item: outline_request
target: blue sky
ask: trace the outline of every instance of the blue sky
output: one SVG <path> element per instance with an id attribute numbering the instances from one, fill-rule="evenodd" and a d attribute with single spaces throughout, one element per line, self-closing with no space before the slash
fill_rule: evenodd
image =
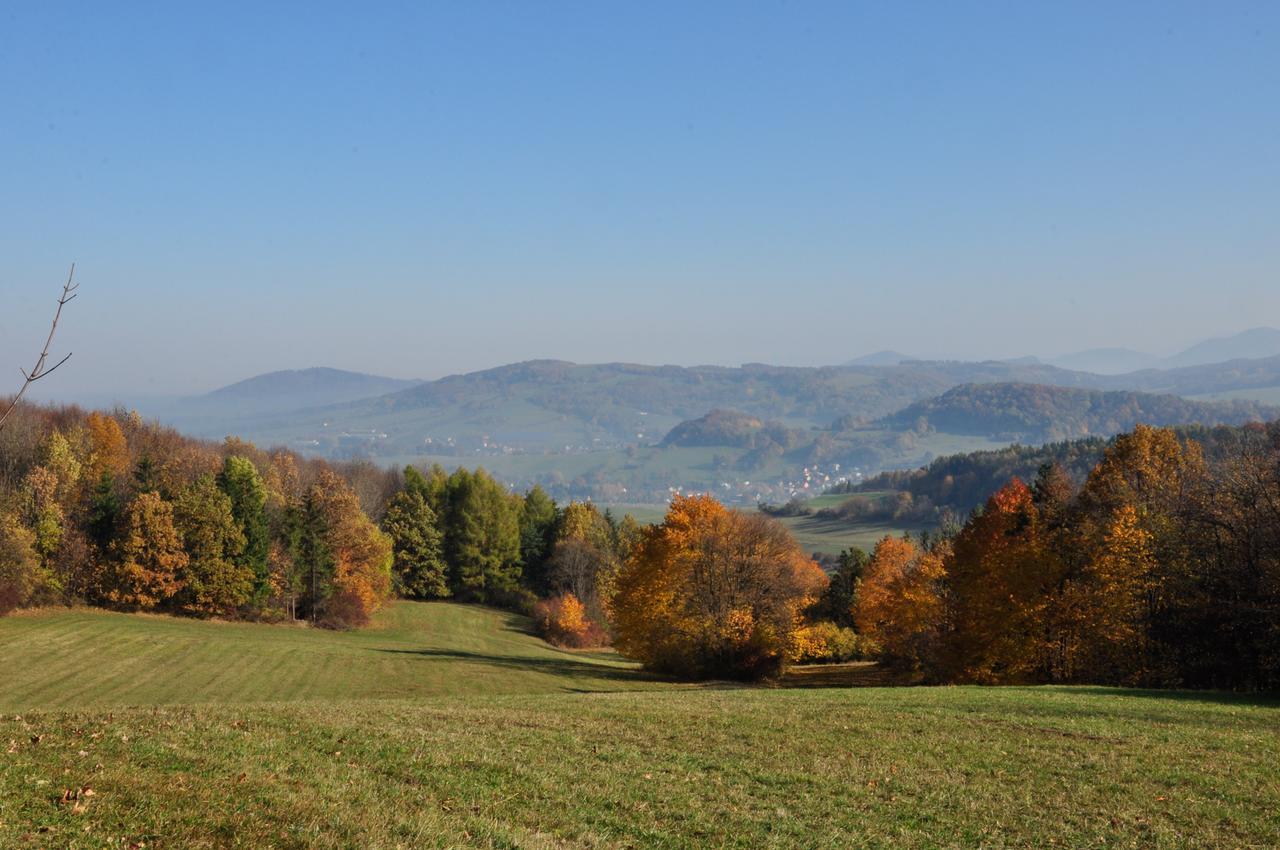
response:
<path id="1" fill-rule="evenodd" d="M 60 347 L 77 355 L 46 393 L 194 393 L 266 370 L 324 365 L 426 378 L 536 357 L 683 363 L 832 363 L 885 347 L 925 356 L 1004 357 L 1120 344 L 1165 353 L 1205 337 L 1280 320 L 1280 3 L 506 3 L 7 4 L 0 18 L 0 370 L 31 357 L 67 263 L 78 261 L 84 294 L 67 318 Z"/>

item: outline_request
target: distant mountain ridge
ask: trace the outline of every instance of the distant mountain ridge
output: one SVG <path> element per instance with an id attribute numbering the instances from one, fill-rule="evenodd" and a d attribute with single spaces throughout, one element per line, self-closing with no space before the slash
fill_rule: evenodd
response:
<path id="1" fill-rule="evenodd" d="M 1050 358 L 1046 361 L 1062 368 L 1106 375 L 1118 375 L 1153 369 L 1175 369 L 1224 363 L 1232 360 L 1269 358 L 1280 355 L 1280 328 L 1258 327 L 1223 337 L 1204 340 L 1174 355 L 1162 358 L 1148 353 L 1125 348 L 1098 348 Z"/>
<path id="2" fill-rule="evenodd" d="M 1210 339 L 1192 346 L 1180 353 L 1164 360 L 1159 364 L 1167 368 L 1189 367 L 1212 364 L 1244 359 L 1256 359 L 1280 356 L 1280 328 L 1259 327 L 1226 337 Z"/>
<path id="3" fill-rule="evenodd" d="M 893 350 L 883 350 L 851 359 L 843 365 L 849 366 L 893 366 L 919 359 Z"/>
<path id="4" fill-rule="evenodd" d="M 417 385 L 422 381 L 392 378 L 326 367 L 313 367 L 299 370 L 282 370 L 258 375 L 212 391 L 203 395 L 179 400 L 172 405 L 169 417 L 184 421 L 211 416 L 256 416 L 287 413 L 298 410 L 341 404 L 383 395 Z"/>
<path id="5" fill-rule="evenodd" d="M 228 385 L 207 393 L 202 397 L 219 399 L 285 395 L 296 396 L 332 396 L 355 393 L 380 395 L 422 383 L 418 380 L 399 379 L 326 367 L 313 367 L 299 370 L 282 370 L 263 374 Z"/>

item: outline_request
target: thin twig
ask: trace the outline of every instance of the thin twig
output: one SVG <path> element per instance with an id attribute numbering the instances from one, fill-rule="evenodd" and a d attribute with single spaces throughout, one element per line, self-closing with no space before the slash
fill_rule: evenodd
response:
<path id="1" fill-rule="evenodd" d="M 0 417 L 0 429 L 15 409 L 30 385 L 52 373 L 71 357 L 69 353 L 52 366 L 46 366 L 49 356 L 49 351 L 55 335 L 63 307 L 77 296 L 78 284 L 74 282 L 75 264 L 73 263 L 59 299 L 48 336 L 34 367 L 29 371 L 19 369 L 24 378 L 24 382 Z"/>

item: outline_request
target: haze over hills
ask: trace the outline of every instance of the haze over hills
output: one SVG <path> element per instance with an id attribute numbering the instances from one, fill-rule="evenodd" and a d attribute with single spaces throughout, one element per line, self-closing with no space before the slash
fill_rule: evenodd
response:
<path id="1" fill-rule="evenodd" d="M 858 357 L 848 361 L 843 365 L 856 366 L 891 366 L 919 359 L 893 350 L 884 350 Z"/>
<path id="2" fill-rule="evenodd" d="M 1210 339 L 1195 345 L 1178 354 L 1163 360 L 1161 365 L 1166 368 L 1173 368 L 1205 365 L 1235 360 L 1265 358 L 1280 356 L 1280 328 L 1259 327 L 1226 337 Z"/>
<path id="3" fill-rule="evenodd" d="M 198 429 L 200 419 L 206 417 L 221 420 L 227 417 L 256 416 L 338 404 L 381 395 L 417 385 L 422 381 L 392 378 L 324 367 L 314 367 L 300 370 L 284 370 L 262 374 L 220 388 L 203 395 L 167 402 L 168 416 L 187 423 L 187 427 Z"/>
<path id="4" fill-rule="evenodd" d="M 1102 347 L 1074 352 L 1054 357 L 1035 356 L 1007 359 L 1012 363 L 1046 363 L 1063 369 L 1102 375 L 1121 375 L 1148 369 L 1170 369 L 1213 364 L 1238 359 L 1252 359 L 1280 356 L 1280 329 L 1261 327 L 1218 338 L 1207 339 L 1170 356 L 1166 357 L 1125 347 Z M 889 350 L 869 354 L 849 360 L 845 365 L 873 366 L 895 365 L 920 359 Z"/>
<path id="5" fill-rule="evenodd" d="M 1098 348 L 1051 358 L 1046 361 L 1063 368 L 1109 375 L 1124 374 L 1147 369 L 1172 369 L 1221 363 L 1233 360 L 1266 358 L 1280 355 L 1280 329 L 1260 327 L 1223 337 L 1207 339 L 1169 357 L 1163 357 L 1126 348 Z"/>
<path id="6" fill-rule="evenodd" d="M 1156 368 L 1162 360 L 1154 355 L 1125 348 L 1097 348 L 1078 352 L 1055 358 L 1050 362 L 1062 368 L 1106 375 L 1123 374 L 1149 368 Z"/>
<path id="7" fill-rule="evenodd" d="M 559 494 L 628 501 L 661 500 L 674 489 L 715 487 L 731 500 L 772 498 L 827 480 L 921 464 L 940 454 L 1119 431 L 1141 420 L 1158 424 L 1239 423 L 1276 414 L 1249 399 L 1280 401 L 1280 357 L 1165 370 L 1151 369 L 1118 376 L 1068 370 L 1033 360 L 972 362 L 909 361 L 887 366 L 782 367 L 764 365 L 687 367 L 530 361 L 421 383 L 332 370 L 304 370 L 264 375 L 180 404 L 172 411 L 147 411 L 191 433 L 216 439 L 233 433 L 264 446 L 283 445 L 326 457 L 366 457 L 378 463 L 438 462 L 446 466 L 483 465 L 512 484 L 540 483 Z M 1227 400 L 1226 404 L 1200 404 L 1176 396 Z"/>

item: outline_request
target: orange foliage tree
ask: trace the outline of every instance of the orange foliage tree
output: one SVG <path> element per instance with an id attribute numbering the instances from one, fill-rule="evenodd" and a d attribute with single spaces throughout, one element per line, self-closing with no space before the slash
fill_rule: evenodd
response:
<path id="1" fill-rule="evenodd" d="M 1041 519 L 1030 488 L 1016 477 L 990 498 L 983 511 L 972 519 L 957 536 L 947 561 L 949 626 L 947 646 L 943 661 L 949 680 L 986 682 L 1013 681 L 1033 677 L 1042 664 L 1045 637 L 1044 618 L 1053 590 L 1062 577 L 1062 567 L 1042 531 Z"/>
<path id="2" fill-rule="evenodd" d="M 328 580 L 328 593 L 321 605 L 320 622 L 331 627 L 345 628 L 364 625 L 391 595 L 392 542 L 363 512 L 357 495 L 348 483 L 334 472 L 323 469 L 309 491 L 308 504 L 323 530 L 323 543 L 332 563 L 332 573 Z"/>
<path id="3" fill-rule="evenodd" d="M 946 550 L 941 547 L 925 551 L 909 538 L 885 536 L 876 546 L 866 567 L 853 612 L 859 634 L 879 645 L 885 656 L 891 661 L 911 666 L 919 665 L 928 655 L 937 638 L 944 611 L 940 585 L 946 574 L 943 559 Z"/>
<path id="4" fill-rule="evenodd" d="M 617 649 L 651 669 L 687 677 L 757 678 L 778 673 L 796 653 L 796 639 L 803 609 L 813 602 L 826 584 L 825 574 L 806 557 L 782 525 L 763 515 L 730 511 L 709 495 L 674 498 L 662 524 L 650 527 L 618 577 L 611 605 Z"/>

